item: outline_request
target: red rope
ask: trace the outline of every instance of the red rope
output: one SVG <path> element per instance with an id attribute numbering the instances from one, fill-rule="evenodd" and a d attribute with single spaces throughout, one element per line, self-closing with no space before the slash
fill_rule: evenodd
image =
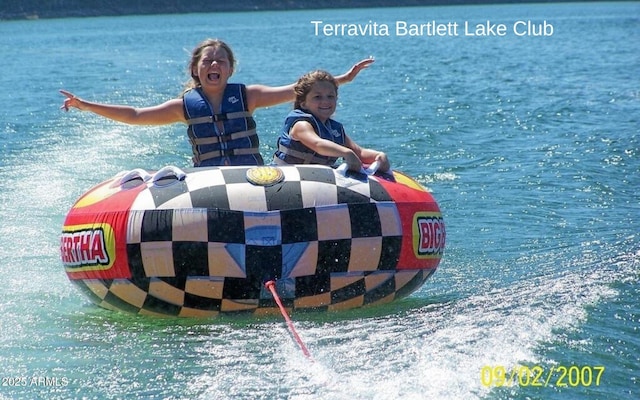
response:
<path id="1" fill-rule="evenodd" d="M 297 342 L 305 356 L 310 359 L 312 359 L 310 353 L 301 339 L 298 334 L 292 322 L 277 293 L 275 286 L 275 282 L 272 280 L 265 282 L 265 287 L 270 291 L 279 308 L 281 313 L 284 318 L 291 333 L 295 341 Z"/>

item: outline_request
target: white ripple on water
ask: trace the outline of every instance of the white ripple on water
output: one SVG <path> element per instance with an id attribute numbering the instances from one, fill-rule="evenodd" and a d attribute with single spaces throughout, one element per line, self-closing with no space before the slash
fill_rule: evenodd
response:
<path id="1" fill-rule="evenodd" d="M 282 326 L 243 332 L 268 349 L 240 357 L 239 349 L 220 352 L 203 343 L 200 362 L 203 369 L 214 370 L 222 363 L 228 366 L 224 375 L 203 374 L 190 381 L 188 392 L 201 399 L 223 396 L 230 398 L 245 398 L 277 393 L 281 398 L 308 399 L 322 398 L 341 399 L 365 399 L 482 398 L 491 391 L 481 383 L 481 369 L 486 366 L 502 366 L 508 371 L 521 365 L 560 364 L 568 360 L 544 360 L 537 352 L 541 343 L 558 340 L 557 330 L 572 331 L 587 317 L 586 307 L 616 296 L 617 292 L 607 283 L 631 272 L 625 268 L 619 271 L 593 269 L 593 263 L 574 259 L 565 271 L 549 275 L 544 273 L 466 297 L 442 303 L 430 304 L 388 315 L 320 322 L 297 321 L 298 329 L 315 359 L 313 363 L 305 359 Z M 590 342 L 587 338 L 567 345 L 588 348 Z"/>

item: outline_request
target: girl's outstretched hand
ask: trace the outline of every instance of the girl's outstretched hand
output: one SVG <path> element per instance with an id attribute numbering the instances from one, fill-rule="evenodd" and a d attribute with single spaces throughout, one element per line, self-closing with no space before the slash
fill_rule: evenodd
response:
<path id="1" fill-rule="evenodd" d="M 360 71 L 366 68 L 376 60 L 372 57 L 365 59 L 360 61 L 354 65 L 352 67 L 348 72 L 341 77 L 341 83 L 345 83 L 350 82 L 357 76 Z"/>
<path id="2" fill-rule="evenodd" d="M 70 107 L 74 107 L 80 109 L 80 101 L 76 96 L 69 92 L 64 90 L 60 90 L 59 92 L 66 97 L 63 104 L 59 109 L 63 109 L 68 112 Z"/>

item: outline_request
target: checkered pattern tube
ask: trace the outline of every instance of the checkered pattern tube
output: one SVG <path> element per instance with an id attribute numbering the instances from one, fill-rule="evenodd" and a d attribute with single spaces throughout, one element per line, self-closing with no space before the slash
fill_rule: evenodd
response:
<path id="1" fill-rule="evenodd" d="M 223 313 L 277 313 L 276 305 L 263 283 L 273 279 L 284 305 L 293 310 L 339 310 L 389 302 L 407 296 L 419 288 L 437 268 L 444 250 L 445 230 L 441 213 L 432 195 L 410 178 L 397 172 L 387 176 L 343 175 L 329 166 L 300 165 L 276 167 L 215 167 L 190 169 L 183 175 L 156 180 L 145 177 L 123 180 L 121 175 L 96 186 L 81 197 L 67 215 L 61 237 L 61 259 L 69 278 L 94 302 L 105 308 L 142 314 L 194 317 L 210 317 Z M 257 173 L 263 180 L 249 179 Z"/>

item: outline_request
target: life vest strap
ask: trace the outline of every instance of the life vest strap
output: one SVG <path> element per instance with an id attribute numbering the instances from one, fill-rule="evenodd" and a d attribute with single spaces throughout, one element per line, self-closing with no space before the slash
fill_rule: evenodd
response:
<path id="1" fill-rule="evenodd" d="M 240 112 L 235 112 L 219 114 L 216 114 L 212 116 L 207 116 L 192 118 L 187 120 L 187 124 L 190 125 L 218 122 L 222 122 L 233 119 L 246 118 L 252 117 L 252 114 L 247 111 L 238 111 Z"/>
<path id="2" fill-rule="evenodd" d="M 322 164 L 322 165 L 326 164 L 326 160 L 315 156 L 315 153 L 311 153 L 299 151 L 294 149 L 288 148 L 278 143 L 278 150 L 287 156 L 302 160 L 304 164 Z"/>
<path id="3" fill-rule="evenodd" d="M 225 149 L 208 152 L 202 154 L 194 155 L 193 160 L 194 164 L 199 164 L 200 162 L 208 160 L 214 158 L 244 155 L 259 154 L 259 149 L 255 147 L 250 148 Z"/>
<path id="4" fill-rule="evenodd" d="M 252 136 L 257 135 L 256 129 L 251 129 L 245 131 L 237 132 L 220 136 L 216 136 L 200 138 L 190 137 L 191 144 L 196 146 L 203 145 L 218 144 L 216 143 L 224 142 Z"/>

